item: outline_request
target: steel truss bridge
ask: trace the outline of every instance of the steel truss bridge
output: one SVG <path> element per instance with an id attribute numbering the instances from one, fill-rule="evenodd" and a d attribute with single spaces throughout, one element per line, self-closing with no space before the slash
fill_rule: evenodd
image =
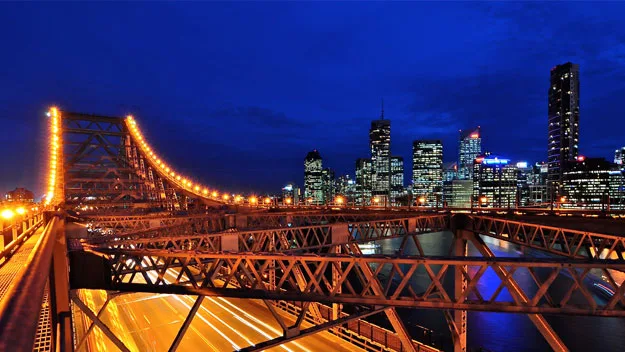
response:
<path id="1" fill-rule="evenodd" d="M 262 300 L 281 329 L 282 335 L 242 348 L 247 351 L 260 351 L 324 331 L 353 343 L 355 348 L 371 351 L 438 351 L 437 347 L 412 339 L 398 314 L 396 308 L 430 309 L 440 311 L 448 323 L 455 351 L 467 351 L 468 310 L 525 314 L 555 351 L 569 350 L 542 314 L 625 317 L 625 239 L 620 220 L 584 219 L 581 227 L 571 220 L 572 229 L 562 225 L 562 217 L 534 217 L 530 210 L 520 217 L 478 213 L 348 210 L 298 210 L 275 212 L 261 211 L 250 202 L 213 189 L 178 173 L 152 150 L 132 117 L 116 118 L 66 112 L 50 109 L 49 183 L 46 209 L 2 228 L 2 252 L 0 272 L 14 268 L 0 302 L 0 351 L 52 350 L 69 351 L 83 347 L 89 334 L 96 327 L 121 351 L 131 350 L 101 318 L 110 302 L 123 293 L 138 292 L 193 296 L 195 301 L 168 350 L 176 351 L 206 297 L 228 297 Z M 513 258 L 496 256 L 484 240 L 489 238 L 540 251 L 546 256 Z M 446 256 L 431 255 L 421 243 L 424 236 L 452 236 Z M 77 295 L 78 290 L 106 290 L 108 297 L 100 311 L 94 311 Z M 363 254 L 360 244 L 393 240 L 398 244 L 392 254 Z M 602 287 L 613 293 L 608 300 L 597 300 L 591 293 L 592 282 L 600 275 Z M 499 285 L 489 295 L 480 289 L 485 272 L 495 272 Z M 87 317 L 91 324 L 84 335 L 75 334 L 73 317 L 79 313 Z M 393 331 L 373 325 L 364 318 L 384 313 Z M 98 232 L 68 232 L 71 222 L 85 223 Z M 522 272 L 531 277 L 532 286 L 520 285 L 515 276 Z M 468 247 L 475 247 L 480 256 L 469 256 Z M 294 317 L 294 324 L 284 319 L 284 311 Z"/>

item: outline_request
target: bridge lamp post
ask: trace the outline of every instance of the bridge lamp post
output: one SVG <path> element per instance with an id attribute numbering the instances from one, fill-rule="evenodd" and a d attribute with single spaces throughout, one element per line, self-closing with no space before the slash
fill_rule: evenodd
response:
<path id="1" fill-rule="evenodd" d="M 264 202 L 267 207 L 269 207 L 271 202 L 271 199 L 268 197 L 264 199 Z"/>
<path id="2" fill-rule="evenodd" d="M 419 200 L 419 205 L 420 207 L 424 207 L 426 200 L 427 199 L 423 196 L 421 196 L 420 198 L 419 196 L 418 202 Z"/>
<path id="3" fill-rule="evenodd" d="M 480 203 L 480 207 L 485 207 L 488 201 L 488 198 L 485 196 L 481 196 L 479 199 Z"/>
<path id="4" fill-rule="evenodd" d="M 253 196 L 249 199 L 249 203 L 252 205 L 256 205 L 258 203 L 258 199 L 254 196 Z"/>
<path id="5" fill-rule="evenodd" d="M 373 200 L 374 205 L 375 203 L 375 207 L 378 207 L 380 202 L 380 199 L 378 197 L 374 197 Z"/>
<path id="6" fill-rule="evenodd" d="M 292 202 L 292 199 L 289 197 L 288 196 L 285 200 L 285 204 L 288 206 L 290 206 Z"/>
<path id="7" fill-rule="evenodd" d="M 567 198 L 566 196 L 561 196 L 559 200 L 560 200 L 560 208 L 562 208 L 565 203 Z"/>
<path id="8" fill-rule="evenodd" d="M 335 204 L 340 206 L 344 204 L 344 198 L 341 196 L 337 196 L 335 199 Z"/>

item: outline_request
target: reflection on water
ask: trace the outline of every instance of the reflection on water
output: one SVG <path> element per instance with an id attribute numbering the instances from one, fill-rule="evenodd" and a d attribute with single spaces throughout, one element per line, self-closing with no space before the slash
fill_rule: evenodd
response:
<path id="1" fill-rule="evenodd" d="M 369 242 L 361 244 L 358 245 L 362 253 L 363 254 L 367 255 L 376 254 L 380 254 L 381 252 L 381 246 L 379 243 L 375 242 Z"/>
<path id="2" fill-rule="evenodd" d="M 482 348 L 491 351 L 550 351 L 550 347 L 526 315 L 505 313 L 468 312 L 468 344 L 470 349 L 475 350 Z M 625 319 L 575 316 L 546 316 L 548 321 L 571 351 L 625 351 Z M 438 347 L 447 351 L 453 350 L 450 334 L 442 312 L 433 310 L 397 309 L 413 337 L 418 338 L 423 335 L 423 330 L 420 326 L 433 330 L 444 338 L 436 339 Z M 522 256 L 545 257 L 550 255 L 540 251 L 524 248 L 505 241 L 484 237 L 484 240 L 497 257 L 517 257 Z M 420 236 L 420 242 L 426 255 L 448 255 L 452 237 L 451 232 L 439 232 Z M 481 295 L 487 300 L 495 292 L 501 281 L 492 269 L 487 269 L 477 285 Z M 520 286 L 531 295 L 536 291 L 536 285 L 531 276 L 526 270 L 517 270 L 513 276 Z M 390 239 L 378 242 L 380 247 L 371 247 L 371 253 L 394 255 L 402 239 Z M 417 271 L 411 283 L 416 292 L 423 292 L 429 284 L 427 273 Z M 593 283 L 601 281 L 599 275 L 587 282 L 595 299 L 604 303 L 607 298 L 601 288 Z M 408 255 L 418 255 L 417 249 L 412 241 L 408 241 L 404 253 Z M 506 288 L 497 297 L 497 301 L 508 301 L 513 300 Z M 443 283 L 445 287 L 453 288 L 453 275 L 446 275 Z M 553 288 L 556 292 L 565 290 L 569 287 L 555 280 Z M 468 256 L 481 256 L 476 248 L 469 244 Z M 384 318 L 374 317 L 377 324 L 388 325 Z M 381 275 L 384 279 L 390 274 L 388 270 L 383 269 Z M 470 268 L 472 276 L 477 268 Z"/>

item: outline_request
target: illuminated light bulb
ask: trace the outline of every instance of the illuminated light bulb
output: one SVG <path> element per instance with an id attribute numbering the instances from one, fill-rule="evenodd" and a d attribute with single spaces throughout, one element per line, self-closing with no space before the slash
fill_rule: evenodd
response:
<path id="1" fill-rule="evenodd" d="M 219 194 L 215 191 L 212 192 L 212 197 L 217 197 L 218 195 Z"/>
<path id="2" fill-rule="evenodd" d="M 16 211 L 19 215 L 23 215 L 26 212 L 24 208 L 22 207 L 20 207 L 16 209 Z"/>
<path id="3" fill-rule="evenodd" d="M 199 191 L 200 189 L 200 187 L 199 186 L 195 186 L 194 190 L 195 188 L 195 191 Z"/>
<path id="4" fill-rule="evenodd" d="M 207 189 L 203 189 L 202 193 L 205 195 L 209 194 L 208 193 L 208 190 Z"/>
<path id="5" fill-rule="evenodd" d="M 176 179 L 179 180 L 182 178 L 179 176 L 177 176 Z"/>
<path id="6" fill-rule="evenodd" d="M 228 200 L 229 198 L 228 194 L 224 194 L 223 197 L 224 200 Z"/>
<path id="7" fill-rule="evenodd" d="M 257 202 L 257 198 L 253 196 L 252 196 L 249 201 L 250 201 L 251 204 L 255 204 Z"/>
<path id="8" fill-rule="evenodd" d="M 168 166 L 167 168 L 166 166 L 165 171 L 169 173 L 170 172 L 170 168 Z"/>

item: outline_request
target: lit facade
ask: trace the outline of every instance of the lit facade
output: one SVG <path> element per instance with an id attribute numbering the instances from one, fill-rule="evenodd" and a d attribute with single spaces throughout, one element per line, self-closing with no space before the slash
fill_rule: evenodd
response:
<path id="1" fill-rule="evenodd" d="M 474 130 L 464 131 L 460 131 L 458 170 L 457 179 L 473 179 L 473 162 L 475 158 L 482 154 L 481 137 L 481 131 L 479 126 Z"/>
<path id="2" fill-rule="evenodd" d="M 548 190 L 547 186 L 548 172 L 548 167 L 546 163 L 536 163 L 532 168 L 532 172 L 528 175 L 527 182 L 529 190 L 529 205 L 541 205 L 548 202 Z"/>
<path id="3" fill-rule="evenodd" d="M 355 171 L 357 199 L 356 203 L 359 205 L 369 205 L 372 197 L 372 164 L 371 159 L 361 158 L 356 160 L 356 171 Z"/>
<path id="4" fill-rule="evenodd" d="M 556 195 L 560 193 L 560 183 L 566 163 L 576 160 L 578 156 L 579 132 L 579 116 L 580 112 L 579 103 L 580 90 L 579 73 L 579 65 L 568 62 L 550 69 L 550 85 L 548 94 L 548 185 L 552 189 L 550 193 Z"/>
<path id="5" fill-rule="evenodd" d="M 620 166 L 623 166 L 625 163 L 625 147 L 621 147 L 623 148 L 617 149 L 615 151 L 614 163 Z"/>
<path id="6" fill-rule="evenodd" d="M 456 162 L 446 162 L 448 163 L 443 163 L 443 181 L 450 181 L 457 178 L 458 174 L 458 163 Z"/>
<path id="7" fill-rule="evenodd" d="M 449 200 L 447 202 L 447 207 L 460 208 L 470 208 L 472 203 L 473 187 L 473 180 L 457 180 L 447 181 L 450 192 Z"/>
<path id="8" fill-rule="evenodd" d="M 322 171 L 322 179 L 323 197 L 325 204 L 329 204 L 333 202 L 336 194 L 336 186 L 335 173 L 333 169 L 329 168 L 324 168 Z"/>
<path id="9" fill-rule="evenodd" d="M 390 161 L 391 173 L 391 199 L 394 204 L 399 197 L 403 194 L 404 188 L 404 164 L 403 157 L 396 156 L 392 156 Z"/>
<path id="10" fill-rule="evenodd" d="M 356 204 L 357 198 L 357 188 L 356 181 L 348 175 L 344 175 L 339 177 L 336 181 L 336 185 L 337 195 L 341 195 L 341 196 L 345 197 L 347 204 L 352 204 L 350 205 Z"/>
<path id="11" fill-rule="evenodd" d="M 433 206 L 442 205 L 443 183 L 443 148 L 440 140 L 416 140 L 413 144 L 413 193 L 416 200 L 424 196 L 426 200 L 425 205 Z"/>
<path id="12" fill-rule="evenodd" d="M 530 180 L 534 169 L 532 165 L 525 161 L 521 161 L 516 163 L 517 171 L 518 172 L 517 179 L 517 186 L 518 206 L 527 206 L 531 204 Z"/>
<path id="13" fill-rule="evenodd" d="M 372 192 L 374 196 L 390 196 L 390 191 L 391 174 L 390 165 L 390 139 L 391 125 L 390 120 L 384 120 L 383 111 L 380 119 L 372 121 L 369 133 L 372 169 Z"/>
<path id="14" fill-rule="evenodd" d="M 497 208 L 512 208 L 517 206 L 517 183 L 518 171 L 515 165 L 511 165 L 509 159 L 505 159 L 491 155 L 486 156 L 480 156 L 475 159 L 473 171 L 473 192 L 474 206 Z"/>
<path id="15" fill-rule="evenodd" d="M 313 150 L 307 154 L 304 164 L 305 171 L 304 174 L 304 181 L 305 191 L 304 193 L 306 204 L 313 204 L 317 205 L 324 204 L 322 169 L 322 158 L 317 150 Z"/>
<path id="16" fill-rule="evenodd" d="M 566 169 L 562 175 L 562 196 L 565 197 L 557 200 L 563 207 L 573 207 L 577 208 L 601 210 L 608 209 L 623 209 L 625 196 L 625 180 L 622 169 L 620 170 L 613 164 L 602 158 L 582 158 L 578 161 L 571 161 L 567 162 Z"/>

